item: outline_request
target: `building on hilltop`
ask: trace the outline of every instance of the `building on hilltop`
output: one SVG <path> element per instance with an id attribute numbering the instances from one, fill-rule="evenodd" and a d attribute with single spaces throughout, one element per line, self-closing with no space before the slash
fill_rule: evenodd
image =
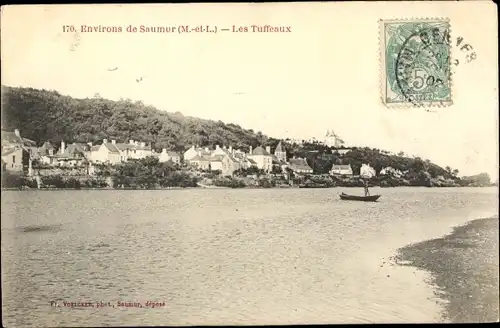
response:
<path id="1" fill-rule="evenodd" d="M 336 135 L 334 131 L 327 130 L 325 135 L 324 144 L 329 147 L 333 147 L 337 148 L 342 146 L 346 143 L 337 135 Z"/>

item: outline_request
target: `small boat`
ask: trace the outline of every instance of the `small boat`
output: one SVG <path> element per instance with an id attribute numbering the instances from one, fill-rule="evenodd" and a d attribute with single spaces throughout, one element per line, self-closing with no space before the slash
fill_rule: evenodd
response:
<path id="1" fill-rule="evenodd" d="M 381 196 L 382 195 L 363 196 L 350 195 L 343 193 L 340 196 L 341 199 L 344 200 L 360 201 L 371 202 L 376 202 Z"/>

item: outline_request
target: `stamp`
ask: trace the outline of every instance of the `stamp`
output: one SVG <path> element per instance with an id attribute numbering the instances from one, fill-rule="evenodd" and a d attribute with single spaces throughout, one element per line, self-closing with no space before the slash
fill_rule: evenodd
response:
<path id="1" fill-rule="evenodd" d="M 447 106 L 452 104 L 450 28 L 449 19 L 409 19 L 407 20 L 380 20 L 381 75 L 382 83 L 381 90 L 383 103 L 389 107 L 424 107 Z"/>

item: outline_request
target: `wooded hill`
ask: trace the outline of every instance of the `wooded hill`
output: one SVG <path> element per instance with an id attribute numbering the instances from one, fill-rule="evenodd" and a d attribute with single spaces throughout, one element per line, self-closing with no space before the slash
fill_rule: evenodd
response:
<path id="1" fill-rule="evenodd" d="M 51 91 L 28 88 L 18 88 L 2 86 L 2 129 L 10 130 L 19 129 L 23 137 L 34 140 L 40 145 L 47 140 L 57 145 L 62 139 L 66 142 L 98 142 L 105 138 L 109 140 L 115 139 L 119 142 L 126 142 L 130 139 L 151 143 L 156 150 L 163 148 L 182 151 L 194 144 L 211 147 L 218 145 L 232 146 L 247 151 L 250 146 L 271 146 L 273 151 L 279 140 L 234 124 L 183 116 L 180 112 L 173 113 L 162 111 L 138 101 L 125 100 L 115 101 L 104 99 L 97 95 L 93 98 L 77 99 Z M 432 177 L 457 178 L 458 171 L 448 167 L 443 168 L 427 160 L 406 156 L 402 152 L 396 155 L 382 150 L 363 147 L 356 147 L 346 155 L 332 154 L 332 149 L 318 142 L 298 145 L 285 138 L 284 144 L 288 157 L 295 156 L 305 157 L 316 174 L 328 173 L 332 164 L 351 164 L 354 174 L 358 174 L 362 163 L 370 164 L 379 173 L 382 168 L 389 166 L 403 172 L 407 171 L 410 178 L 417 179 L 417 175 Z"/>
<path id="2" fill-rule="evenodd" d="M 259 132 L 243 128 L 235 124 L 226 124 L 220 121 L 207 120 L 184 116 L 179 112 L 171 113 L 148 106 L 139 101 L 134 102 L 130 100 L 113 101 L 101 98 L 97 95 L 93 98 L 77 99 L 60 94 L 56 91 L 41 90 L 30 88 L 17 88 L 2 86 L 2 129 L 13 130 L 18 127 L 23 137 L 34 140 L 40 145 L 47 140 L 57 145 L 62 139 L 66 142 L 94 142 L 104 139 L 126 142 L 131 139 L 153 144 L 154 149 L 164 148 L 178 150 L 185 150 L 195 143 L 201 146 L 216 145 L 224 145 L 247 149 L 250 145 L 254 147 L 265 144 L 271 140 Z"/>

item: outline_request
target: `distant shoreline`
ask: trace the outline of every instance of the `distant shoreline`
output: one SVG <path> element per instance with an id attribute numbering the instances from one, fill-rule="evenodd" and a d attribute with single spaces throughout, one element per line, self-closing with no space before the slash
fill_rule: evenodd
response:
<path id="1" fill-rule="evenodd" d="M 442 293 L 440 297 L 448 301 L 445 308 L 446 314 L 444 319 L 452 323 L 468 323 L 497 322 L 499 318 L 499 287 L 498 276 L 499 272 L 498 243 L 499 222 L 498 215 L 488 218 L 476 219 L 465 224 L 454 228 L 453 232 L 443 237 L 405 246 L 399 249 L 396 257 L 396 263 L 403 266 L 412 266 L 430 272 L 434 283 Z"/>
<path id="2" fill-rule="evenodd" d="M 193 189 L 200 190 L 234 189 L 232 190 L 239 189 L 357 189 L 362 190 L 362 187 L 343 186 L 321 187 L 247 187 L 235 188 L 219 186 L 205 187 L 197 186 L 199 187 L 187 187 L 143 188 L 116 188 L 110 187 L 94 188 L 90 187 L 72 188 L 31 188 L 27 187 L 15 188 L 1 188 L 1 191 L 57 191 L 68 190 L 79 191 L 77 190 L 86 191 L 91 190 L 98 191 L 113 190 L 132 191 L 149 190 L 153 191 L 168 190 L 189 190 Z M 384 187 L 376 186 L 369 188 L 372 189 L 413 188 L 438 189 L 477 188 L 490 188 L 497 187 L 493 185 L 491 186 L 466 186 L 444 187 L 440 187 L 436 186 L 432 187 L 424 186 L 404 186 Z"/>

